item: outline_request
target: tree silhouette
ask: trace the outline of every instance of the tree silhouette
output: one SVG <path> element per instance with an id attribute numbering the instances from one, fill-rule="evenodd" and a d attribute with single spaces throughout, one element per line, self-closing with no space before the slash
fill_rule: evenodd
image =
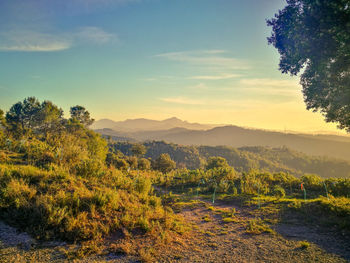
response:
<path id="1" fill-rule="evenodd" d="M 280 52 L 280 58 L 279 69 L 284 73 L 288 73 L 292 75 L 296 75 L 301 72 L 300 81 L 303 88 L 304 100 L 308 110 L 319 111 L 324 115 L 327 122 L 337 122 L 339 128 L 345 129 L 350 133 L 350 4 L 349 0 L 287 0 L 287 6 L 276 14 L 275 17 L 267 21 L 268 26 L 272 26 L 272 34 L 268 39 L 268 43 L 273 45 Z"/>

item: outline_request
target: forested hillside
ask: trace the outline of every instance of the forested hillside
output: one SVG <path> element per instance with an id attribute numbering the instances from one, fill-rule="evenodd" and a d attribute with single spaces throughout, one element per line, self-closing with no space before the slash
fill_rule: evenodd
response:
<path id="1" fill-rule="evenodd" d="M 147 151 L 144 157 L 153 159 L 157 158 L 161 153 L 168 153 L 172 159 L 176 161 L 178 167 L 185 167 L 189 169 L 196 169 L 204 166 L 207 158 L 215 156 L 224 157 L 228 162 L 232 166 L 239 172 L 248 171 L 253 169 L 264 170 L 271 172 L 277 172 L 281 171 L 300 176 L 305 173 L 313 173 L 325 178 L 332 177 L 340 177 L 345 178 L 350 177 L 350 162 L 330 158 L 310 156 L 299 152 L 294 151 L 285 147 L 278 148 L 262 147 L 247 147 L 237 148 L 222 146 L 186 146 L 162 142 L 144 142 Z M 110 142 L 110 147 L 120 151 L 126 155 L 132 155 L 131 149 L 134 144 L 126 142 Z"/>
<path id="2" fill-rule="evenodd" d="M 158 130 L 140 130 L 132 132 L 124 132 L 123 130 L 107 129 L 100 129 L 95 131 L 99 133 L 108 136 L 119 138 L 129 138 L 130 140 L 145 141 L 149 141 L 153 140 L 162 141 L 184 145 L 199 145 L 218 146 L 222 145 L 234 147 L 258 146 L 279 147 L 285 146 L 293 150 L 302 152 L 306 154 L 318 156 L 328 156 L 334 158 L 338 158 L 346 160 L 350 160 L 350 137 L 346 136 L 324 135 L 313 135 L 286 133 L 255 129 L 251 129 L 235 126 L 230 126 L 218 127 L 206 130 L 193 130 L 182 128 L 172 128 L 169 125 L 168 129 Z"/>

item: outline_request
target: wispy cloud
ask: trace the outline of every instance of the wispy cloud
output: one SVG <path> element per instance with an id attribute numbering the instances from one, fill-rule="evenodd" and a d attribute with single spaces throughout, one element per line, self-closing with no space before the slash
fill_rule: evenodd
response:
<path id="1" fill-rule="evenodd" d="M 300 92 L 301 94 L 300 90 L 292 89 L 281 88 L 269 87 L 261 87 L 257 88 L 250 88 L 249 91 L 256 93 L 268 95 L 284 96 L 291 97 L 299 97 Z"/>
<path id="2" fill-rule="evenodd" d="M 161 81 L 159 82 L 163 81 L 167 81 L 168 85 L 170 83 L 169 80 L 173 80 L 177 78 L 178 77 L 173 76 L 169 76 L 166 75 L 162 76 L 158 76 L 152 77 L 142 78 L 139 80 L 146 81 Z"/>
<path id="3" fill-rule="evenodd" d="M 206 84 L 202 83 L 199 83 L 199 84 L 192 86 L 188 87 L 191 89 L 198 90 L 209 90 L 209 88 Z"/>
<path id="4" fill-rule="evenodd" d="M 217 80 L 230 79 L 239 77 L 242 75 L 236 74 L 222 74 L 220 75 L 205 75 L 195 76 L 189 77 L 189 79 L 206 80 Z"/>
<path id="5" fill-rule="evenodd" d="M 201 52 L 208 54 L 220 54 L 228 52 L 225 50 L 215 49 L 213 50 L 202 50 Z"/>
<path id="6" fill-rule="evenodd" d="M 113 41 L 118 41 L 118 39 L 117 35 L 107 32 L 97 27 L 81 27 L 76 33 L 75 38 L 80 41 L 84 41 L 99 44 L 104 44 Z"/>
<path id="7" fill-rule="evenodd" d="M 164 53 L 156 55 L 156 57 L 168 59 L 168 60 L 181 62 L 204 67 L 210 67 L 224 69 L 228 69 L 232 70 L 235 69 L 242 70 L 246 70 L 250 68 L 249 64 L 245 61 L 227 56 L 223 56 L 228 52 L 221 50 L 201 50 L 197 51 L 192 51 L 174 52 Z"/>
<path id="8" fill-rule="evenodd" d="M 300 92 L 300 87 L 297 80 L 283 80 L 264 78 L 260 78 L 262 79 L 244 79 L 240 80 L 240 84 L 243 85 L 246 91 L 248 87 L 249 91 L 251 91 L 255 93 L 260 93 L 272 95 L 290 96 L 295 97 L 295 96 L 299 96 Z"/>
<path id="9" fill-rule="evenodd" d="M 65 50 L 77 45 L 82 45 L 90 43 L 97 44 L 105 44 L 109 42 L 118 40 L 117 35 L 105 31 L 97 27 L 82 27 L 74 32 L 62 33 L 57 32 L 47 33 L 39 32 L 28 30 L 12 30 L 0 33 L 0 51 L 11 51 L 34 52 L 52 52 Z"/>
<path id="10" fill-rule="evenodd" d="M 71 44 L 67 39 L 61 39 L 55 35 L 30 31 L 11 31 L 7 32 L 0 33 L 0 51 L 15 51 L 42 52 L 46 52 L 59 51 L 64 50 L 70 48 Z"/>
<path id="11" fill-rule="evenodd" d="M 159 98 L 161 101 L 174 104 L 185 105 L 202 106 L 218 108 L 222 108 L 243 109 L 262 108 L 273 105 L 280 105 L 288 103 L 283 101 L 272 103 L 266 100 L 254 99 L 247 99 L 249 98 L 243 99 L 206 99 L 202 98 L 200 99 L 196 98 L 182 97 L 167 97 L 163 98 Z"/>
<path id="12" fill-rule="evenodd" d="M 296 87 L 298 84 L 297 80 L 282 80 L 266 78 L 255 78 L 251 79 L 244 79 L 240 80 L 240 83 L 247 86 L 264 87 L 277 87 L 281 88 L 286 87 Z"/>
<path id="13" fill-rule="evenodd" d="M 205 105 L 206 103 L 205 101 L 197 99 L 192 99 L 184 97 L 168 97 L 164 98 L 160 98 L 158 99 L 164 102 L 179 104 L 190 105 Z"/>

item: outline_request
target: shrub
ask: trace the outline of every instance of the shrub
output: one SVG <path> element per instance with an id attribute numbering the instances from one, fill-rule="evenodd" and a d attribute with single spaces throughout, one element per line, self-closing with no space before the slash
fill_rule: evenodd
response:
<path id="1" fill-rule="evenodd" d="M 323 181 L 319 176 L 311 174 L 306 174 L 308 175 L 303 175 L 301 178 L 301 180 L 304 184 L 307 190 L 316 191 L 322 191 L 322 181 Z"/>
<path id="2" fill-rule="evenodd" d="M 310 244 L 308 241 L 301 241 L 300 240 L 299 245 L 301 249 L 305 249 L 309 248 Z"/>
<path id="3" fill-rule="evenodd" d="M 350 197 L 350 180 L 349 178 L 345 179 L 346 178 L 340 179 L 328 178 L 330 179 L 326 179 L 325 182 L 328 192 L 334 196 L 339 196 Z"/>
<path id="4" fill-rule="evenodd" d="M 206 169 L 208 170 L 218 168 L 225 168 L 229 166 L 226 159 L 222 157 L 210 157 L 207 162 Z"/>
<path id="5" fill-rule="evenodd" d="M 280 186 L 279 185 L 275 185 L 272 190 L 271 193 L 274 196 L 278 198 L 282 198 L 285 197 L 286 194 L 284 189 Z"/>
<path id="6" fill-rule="evenodd" d="M 33 139 L 31 140 L 25 141 L 21 141 L 19 145 L 20 149 L 20 152 L 24 154 L 24 159 L 25 157 L 29 164 L 32 164 L 36 166 L 42 167 L 47 164 L 54 162 L 55 159 L 52 147 L 46 143 L 39 140 Z"/>
<path id="7" fill-rule="evenodd" d="M 149 170 L 151 167 L 151 163 L 148 159 L 142 158 L 138 160 L 138 169 L 143 170 Z"/>
<path id="8" fill-rule="evenodd" d="M 93 177 L 97 177 L 101 176 L 101 173 L 103 173 L 103 167 L 99 161 L 91 159 L 87 159 L 89 160 L 82 160 L 79 164 L 75 166 L 75 173 L 79 176 L 87 178 Z"/>
<path id="9" fill-rule="evenodd" d="M 137 177 L 134 181 L 135 186 L 135 190 L 142 195 L 148 195 L 150 193 L 152 186 L 151 180 L 149 178 L 143 177 L 139 176 L 141 177 Z"/>
<path id="10" fill-rule="evenodd" d="M 69 241 L 99 240 L 113 231 L 119 231 L 123 228 L 131 230 L 139 228 L 149 231 L 155 226 L 154 222 L 163 223 L 164 212 L 160 199 L 152 194 L 150 179 L 141 177 L 137 181 L 116 170 L 111 170 L 96 177 L 85 177 L 68 174 L 61 170 L 47 172 L 31 166 L 13 166 L 0 164 L 0 202 L 1 218 L 10 224 L 26 230 L 37 238 L 44 239 L 58 238 Z M 169 209 L 167 223 L 172 231 L 183 232 L 183 224 Z"/>
<path id="11" fill-rule="evenodd" d="M 174 162 L 171 158 L 169 154 L 162 154 L 152 163 L 152 167 L 153 169 L 161 171 L 163 173 L 167 173 L 176 168 L 176 162 Z"/>
<path id="12" fill-rule="evenodd" d="M 106 159 L 106 163 L 108 166 L 112 166 L 116 168 L 121 170 L 125 170 L 128 169 L 129 165 L 127 161 L 124 159 L 113 153 L 108 153 Z"/>
<path id="13" fill-rule="evenodd" d="M 137 157 L 133 156 L 128 156 L 126 159 L 127 163 L 128 163 L 130 168 L 135 169 L 137 169 L 138 165 L 138 161 Z"/>
<path id="14" fill-rule="evenodd" d="M 256 234 L 269 233 L 273 234 L 275 233 L 274 230 L 273 230 L 259 218 L 257 219 L 253 219 L 249 220 L 246 226 L 246 232 L 250 234 Z"/>

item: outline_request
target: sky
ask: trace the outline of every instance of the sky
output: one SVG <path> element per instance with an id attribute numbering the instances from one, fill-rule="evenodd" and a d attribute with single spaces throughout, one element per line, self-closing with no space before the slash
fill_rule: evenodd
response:
<path id="1" fill-rule="evenodd" d="M 6 111 L 15 103 L 33 95 L 40 100 L 51 100 L 68 114 L 70 106 L 81 105 L 87 108 L 95 119 L 107 118 L 118 121 L 130 118 L 150 118 L 159 120 L 174 117 L 193 122 L 216 124 L 229 124 L 274 130 L 288 130 L 304 132 L 328 131 L 342 133 L 335 124 L 325 123 L 321 114 L 306 110 L 298 78 L 282 74 L 278 69 L 279 54 L 266 40 L 271 31 L 265 21 L 285 6 L 285 0 L 87 0 L 0 0 L 0 108 Z"/>

